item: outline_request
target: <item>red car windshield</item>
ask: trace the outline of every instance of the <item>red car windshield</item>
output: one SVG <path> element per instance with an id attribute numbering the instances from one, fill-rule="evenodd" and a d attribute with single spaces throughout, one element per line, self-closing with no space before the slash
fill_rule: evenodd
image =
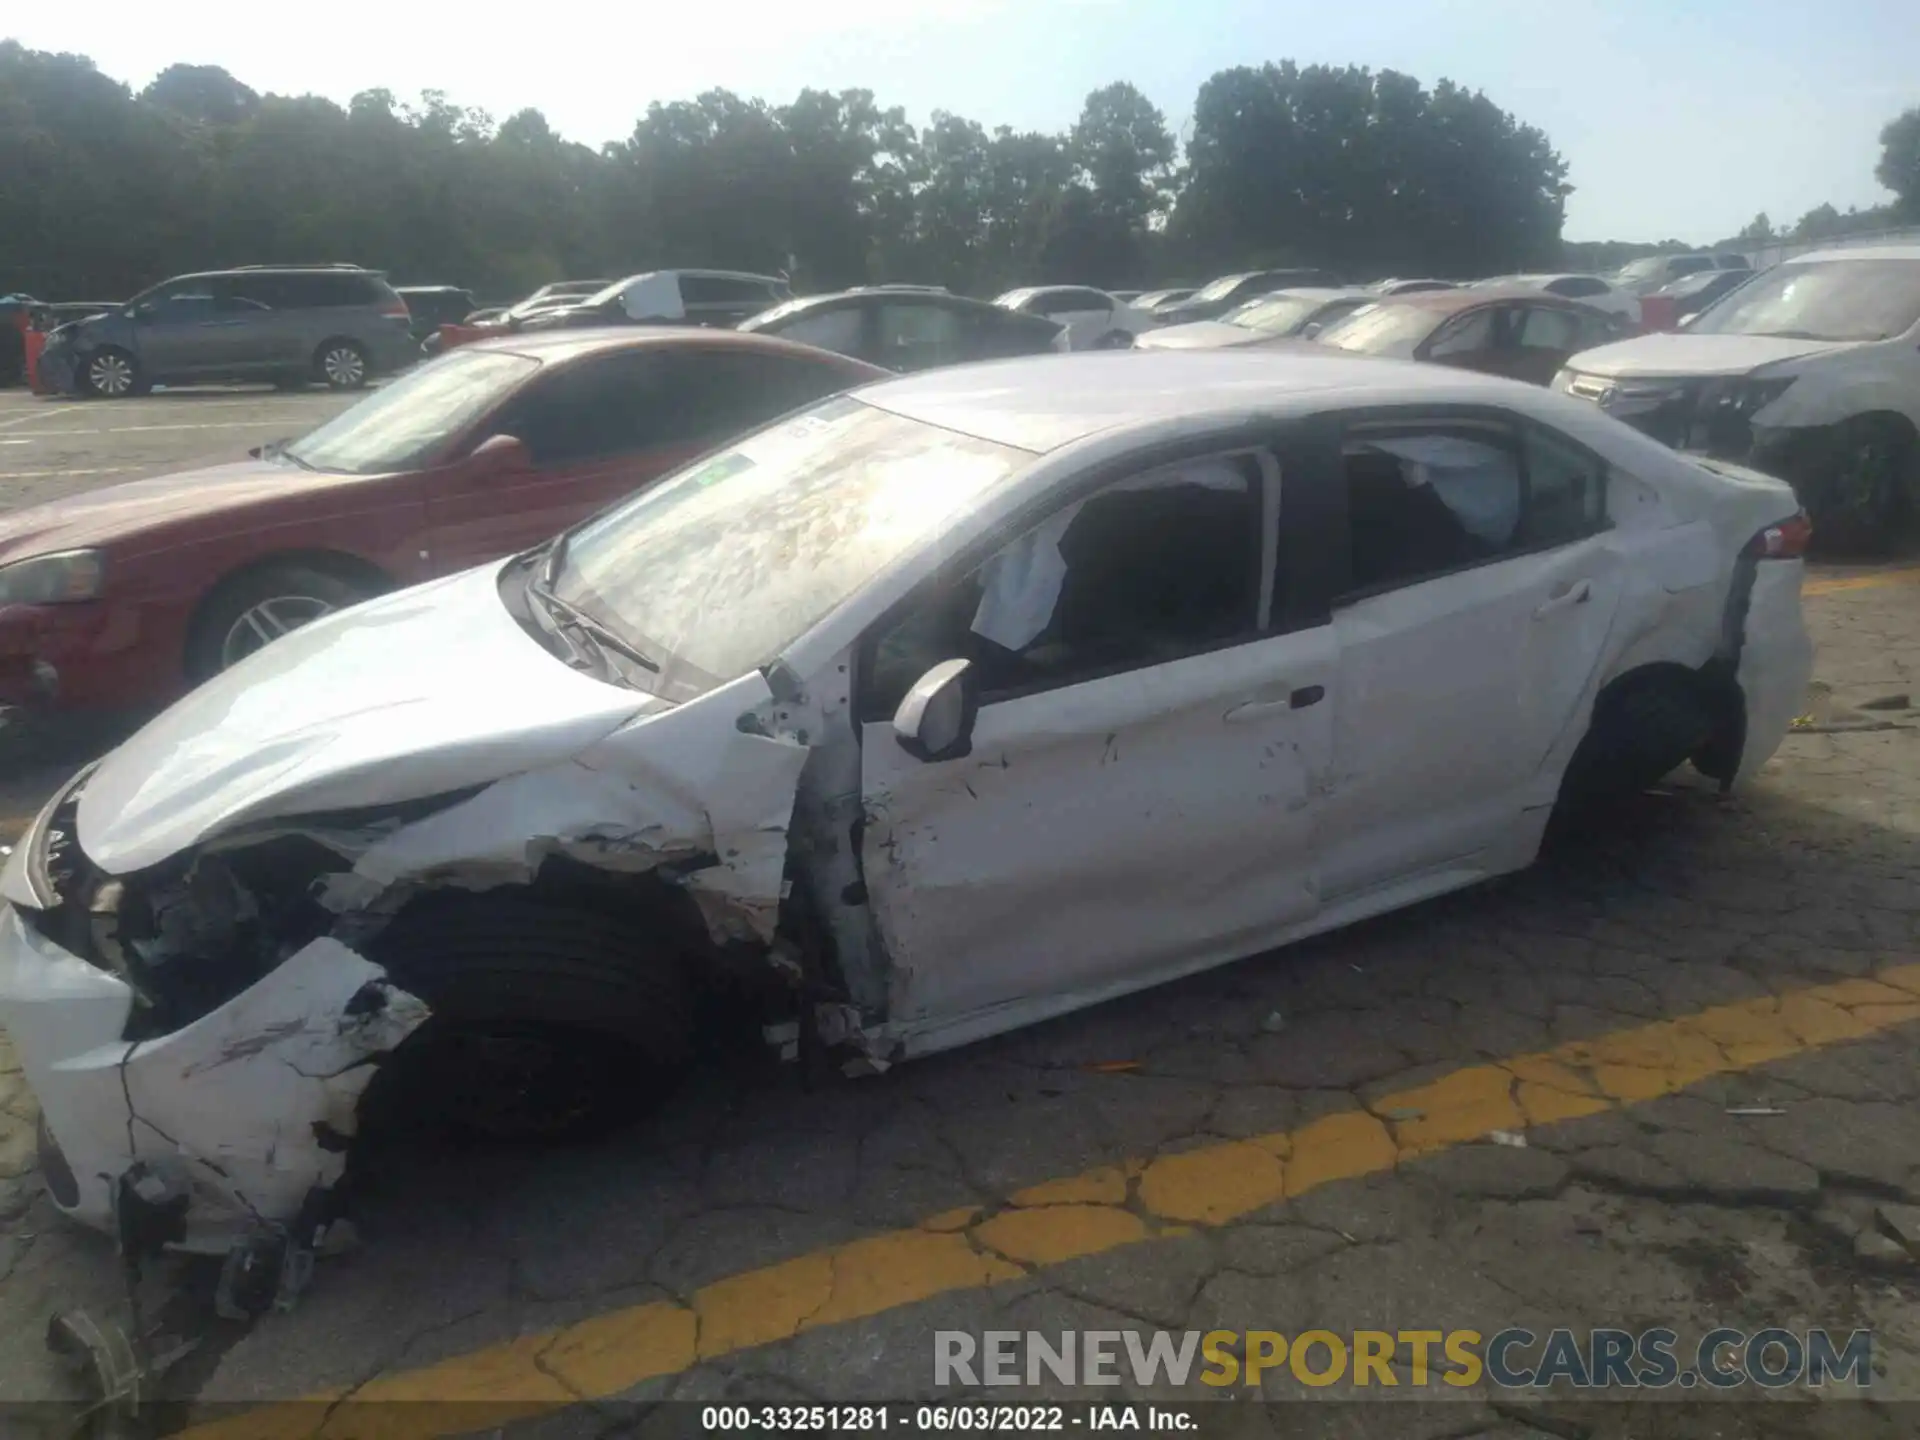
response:
<path id="1" fill-rule="evenodd" d="M 473 424 L 537 369 L 540 362 L 519 354 L 480 350 L 457 350 L 386 385 L 330 421 L 282 448 L 281 454 L 313 470 L 365 475 L 417 468 L 460 431 Z"/>

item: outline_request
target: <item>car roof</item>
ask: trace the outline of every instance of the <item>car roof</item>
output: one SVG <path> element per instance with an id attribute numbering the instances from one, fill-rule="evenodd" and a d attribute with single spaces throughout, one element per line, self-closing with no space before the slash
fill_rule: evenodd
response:
<path id="1" fill-rule="evenodd" d="M 1579 301 L 1524 285 L 1508 283 L 1484 288 L 1463 287 L 1445 290 L 1425 291 L 1375 297 L 1378 305 L 1431 310 L 1437 314 L 1448 314 L 1483 305 L 1523 300 L 1529 303 L 1568 308 L 1584 312 L 1596 309 Z"/>
<path id="2" fill-rule="evenodd" d="M 1844 261 L 1886 259 L 1912 261 L 1920 260 L 1920 245 L 1877 245 L 1869 246 L 1838 247 L 1806 253 L 1782 260 L 1783 265 L 1826 261 Z"/>
<path id="3" fill-rule="evenodd" d="M 684 326 L 612 326 L 525 332 L 484 338 L 460 347 L 453 354 L 482 351 L 517 354 L 549 364 L 562 363 L 586 354 L 628 349 L 687 348 L 743 350 L 828 360 L 850 371 L 850 384 L 862 376 L 877 378 L 891 373 L 851 357 L 767 335 L 690 325 Z"/>
<path id="4" fill-rule="evenodd" d="M 733 279 L 774 284 L 782 283 L 777 276 L 735 270 L 677 267 L 664 267 L 653 270 L 633 273 L 623 277 L 617 283 L 621 284 L 655 275 L 689 276 L 703 278 Z"/>
<path id="5" fill-rule="evenodd" d="M 1531 395 L 1535 387 L 1446 367 L 1327 351 L 1306 342 L 1297 349 L 1147 350 L 1048 355 L 944 368 L 883 380 L 852 392 L 856 398 L 878 408 L 998 444 L 1041 454 L 1106 430 L 1262 414 L 1277 418 L 1314 412 L 1336 404 L 1513 401 L 1517 390 Z"/>
<path id="6" fill-rule="evenodd" d="M 949 308 L 990 311 L 1003 315 L 1010 314 L 1007 308 L 996 303 L 952 294 L 944 291 L 862 288 L 801 297 L 781 302 L 762 314 L 778 311 L 782 320 L 814 310 L 885 302 L 919 304 Z"/>
<path id="7" fill-rule="evenodd" d="M 1261 304 L 1267 301 L 1291 297 L 1327 301 L 1354 298 L 1364 298 L 1373 303 L 1383 298 L 1372 291 L 1356 287 L 1284 287 L 1247 301 L 1249 305 Z"/>

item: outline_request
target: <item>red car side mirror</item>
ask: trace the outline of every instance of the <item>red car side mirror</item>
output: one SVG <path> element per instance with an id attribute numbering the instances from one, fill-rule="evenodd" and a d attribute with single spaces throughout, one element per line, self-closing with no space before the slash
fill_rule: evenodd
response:
<path id="1" fill-rule="evenodd" d="M 526 444 L 517 437 L 506 434 L 493 434 L 472 450 L 467 458 L 467 468 L 475 475 L 488 478 L 526 471 L 532 468 L 532 456 Z"/>

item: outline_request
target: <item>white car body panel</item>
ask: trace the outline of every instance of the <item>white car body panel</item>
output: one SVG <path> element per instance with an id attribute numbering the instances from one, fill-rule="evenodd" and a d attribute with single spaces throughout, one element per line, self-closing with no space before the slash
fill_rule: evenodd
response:
<path id="1" fill-rule="evenodd" d="M 1154 328 L 1158 322 L 1151 313 L 1119 300 L 1106 292 L 1080 287 L 1028 287 L 999 296 L 994 303 L 1019 311 L 1043 316 L 1060 325 L 1067 338 L 1065 348 L 1073 352 L 1095 349 L 1110 336 L 1122 334 L 1135 338 Z M 1047 305 L 1047 297 L 1054 292 L 1068 289 L 1103 296 L 1107 302 L 1105 306 L 1055 310 Z"/>
<path id="2" fill-rule="evenodd" d="M 1725 466 L 1707 470 L 1567 396 L 1438 367 L 1327 355 L 1306 347 L 1010 361 L 905 377 L 855 392 L 866 404 L 1032 452 L 1032 462 L 794 639 L 778 661 L 677 706 L 574 672 L 519 629 L 499 599 L 496 564 L 366 604 L 293 633 L 159 717 L 95 770 L 79 800 L 79 843 L 93 863 L 122 876 L 200 846 L 237 847 L 275 829 L 308 834 L 348 860 L 317 892 L 336 914 L 373 917 L 420 885 L 478 889 L 525 882 L 551 854 L 627 876 L 670 863 L 716 940 L 773 946 L 789 865 L 823 912 L 852 1001 L 837 1023 L 881 1064 L 1006 1030 L 1526 865 L 1598 687 L 1629 666 L 1659 660 L 1697 667 L 1719 652 L 1741 545 L 1795 508 L 1785 484 Z M 966 758 L 913 761 L 884 722 L 853 724 L 848 679 L 864 634 L 927 577 L 1089 472 L 1174 443 L 1213 456 L 1301 417 L 1386 403 L 1492 405 L 1554 427 L 1609 459 L 1608 528 L 1584 541 L 1505 558 L 1335 605 L 1331 620 L 982 706 Z M 342 942 L 315 940 L 228 1003 L 168 1036 L 127 1044 L 127 984 L 42 938 L 9 910 L 0 913 L 0 1011 L 61 1147 L 88 1187 L 74 1213 L 98 1225 L 111 1177 L 142 1159 L 192 1191 L 187 1245 L 219 1249 L 246 1223 L 286 1224 L 312 1189 L 337 1180 L 339 1154 L 313 1141 L 316 1120 L 345 1136 L 369 1065 L 428 1017 L 424 1006 Z M 1742 779 L 1775 750 L 1801 700 L 1811 659 L 1798 606 L 1799 562 L 1757 562 L 1738 667 L 1749 723 Z M 326 814 L 470 790 L 424 817 L 325 830 Z M 1264 535 L 1287 513 L 1286 476 L 1263 464 Z M 363 1025 L 349 1004 L 371 984 L 386 997 Z M 28 905 L 17 853 L 3 884 Z M 863 813 L 862 873 L 846 840 Z"/>

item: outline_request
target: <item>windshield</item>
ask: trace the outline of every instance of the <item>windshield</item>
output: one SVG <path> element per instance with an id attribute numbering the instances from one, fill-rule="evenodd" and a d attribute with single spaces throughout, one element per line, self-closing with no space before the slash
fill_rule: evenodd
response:
<path id="1" fill-rule="evenodd" d="M 1787 263 L 1745 282 L 1702 313 L 1690 333 L 1765 335 L 1828 341 L 1873 341 L 1904 333 L 1920 319 L 1920 260 L 1886 259 Z"/>
<path id="2" fill-rule="evenodd" d="M 1219 299 L 1227 295 L 1248 276 L 1244 275 L 1233 275 L 1218 279 L 1196 292 L 1191 298 L 1197 301 L 1210 301 Z"/>
<path id="3" fill-rule="evenodd" d="M 1358 310 L 1328 326 L 1315 337 L 1318 342 L 1351 351 L 1386 356 L 1410 356 L 1443 317 L 1421 305 L 1381 303 Z"/>
<path id="4" fill-rule="evenodd" d="M 952 519 L 1033 460 L 1027 452 L 970 437 L 841 397 L 720 451 L 570 534 L 553 592 L 601 622 L 661 665 L 661 689 L 703 691 L 764 664 L 894 562 L 935 538 Z"/>
<path id="5" fill-rule="evenodd" d="M 352 474 L 374 474 L 417 467 L 540 367 L 537 361 L 518 354 L 465 349 L 449 353 L 396 380 L 286 447 L 281 453 L 311 469 Z"/>
<path id="6" fill-rule="evenodd" d="M 1289 334 L 1303 326 L 1326 302 L 1318 298 L 1282 295 L 1262 298 L 1247 302 L 1227 313 L 1222 319 L 1237 326 L 1270 333 Z"/>
<path id="7" fill-rule="evenodd" d="M 1614 277 L 1617 281 L 1628 282 L 1643 280 L 1665 273 L 1669 257 L 1660 256 L 1645 258 L 1628 263 L 1616 272 Z"/>

